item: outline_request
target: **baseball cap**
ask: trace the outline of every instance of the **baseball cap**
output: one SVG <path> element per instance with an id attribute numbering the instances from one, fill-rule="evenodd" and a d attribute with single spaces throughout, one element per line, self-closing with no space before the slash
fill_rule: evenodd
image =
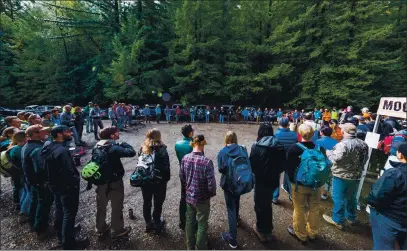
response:
<path id="1" fill-rule="evenodd" d="M 399 152 L 406 158 L 407 158 L 407 143 L 402 143 L 398 145 L 397 150 Z"/>
<path id="2" fill-rule="evenodd" d="M 51 136 L 54 138 L 56 138 L 58 133 L 63 133 L 65 131 L 70 131 L 70 128 L 68 126 L 62 125 L 57 125 L 59 126 L 54 126 L 51 131 Z"/>
<path id="3" fill-rule="evenodd" d="M 289 119 L 285 117 L 282 117 L 279 122 L 279 125 L 283 127 L 287 127 L 289 124 Z"/>
<path id="4" fill-rule="evenodd" d="M 42 125 L 38 124 L 34 125 L 32 125 L 28 127 L 25 131 L 26 135 L 31 136 L 35 133 L 38 133 L 42 131 L 48 131 L 52 128 L 48 127 L 43 127 Z"/>
<path id="5" fill-rule="evenodd" d="M 352 123 L 346 123 L 344 124 L 343 124 L 339 126 L 342 130 L 348 134 L 355 135 L 356 135 L 356 126 Z"/>

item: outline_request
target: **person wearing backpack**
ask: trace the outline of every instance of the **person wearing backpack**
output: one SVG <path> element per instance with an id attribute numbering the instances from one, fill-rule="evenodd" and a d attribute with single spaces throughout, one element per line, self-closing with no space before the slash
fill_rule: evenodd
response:
<path id="1" fill-rule="evenodd" d="M 325 214 L 323 216 L 324 220 L 340 229 L 343 229 L 345 221 L 352 225 L 357 223 L 357 200 L 356 195 L 363 169 L 368 157 L 368 147 L 366 143 L 356 137 L 357 130 L 355 124 L 347 123 L 340 126 L 344 137 L 342 141 L 337 144 L 332 151 L 327 152 L 328 157 L 332 164 L 331 168 L 333 177 L 332 182 L 332 198 L 334 203 L 332 211 L 332 217 Z"/>
<path id="2" fill-rule="evenodd" d="M 392 168 L 385 171 L 383 175 L 373 184 L 370 192 L 367 198 L 367 202 L 370 207 L 370 221 L 372 226 L 373 246 L 373 250 L 391 250 L 395 249 L 395 243 L 398 242 L 401 250 L 405 250 L 407 241 L 407 209 L 407 143 L 399 143 L 397 146 L 396 154 L 398 162 L 390 161 Z"/>
<path id="3" fill-rule="evenodd" d="M 194 131 L 191 125 L 187 124 L 188 125 L 184 125 L 181 129 L 181 132 L 184 137 L 183 139 L 176 142 L 175 147 L 176 154 L 179 162 L 180 168 L 181 166 L 182 160 L 185 155 L 191 153 L 193 149 L 192 148 L 190 144 L 192 140 L 193 134 L 194 136 Z M 181 196 L 179 208 L 180 220 L 179 227 L 183 230 L 185 229 L 186 217 L 186 192 L 184 184 L 181 183 Z"/>
<path id="4" fill-rule="evenodd" d="M 258 136 L 256 142 L 252 145 L 249 159 L 251 164 L 253 174 L 255 175 L 254 200 L 254 207 L 256 215 L 256 223 L 253 227 L 254 232 L 261 242 L 265 242 L 272 241 L 272 233 L 273 227 L 272 218 L 273 220 L 272 201 L 273 191 L 279 187 L 280 174 L 285 170 L 285 159 L 286 154 L 284 150 L 284 145 L 275 137 L 272 125 L 268 123 L 260 125 L 258 132 Z"/>
<path id="5" fill-rule="evenodd" d="M 224 141 L 225 147 L 221 149 L 217 156 L 218 164 L 218 170 L 222 175 L 220 185 L 224 191 L 225 198 L 228 216 L 229 227 L 229 231 L 221 233 L 222 239 L 227 242 L 232 249 L 237 248 L 237 227 L 240 221 L 239 213 L 240 197 L 243 194 L 251 191 L 254 185 L 254 181 L 246 147 L 238 145 L 237 136 L 233 131 L 227 131 Z M 240 180 L 239 184 L 237 180 Z"/>
<path id="6" fill-rule="evenodd" d="M 313 128 L 307 124 L 301 124 L 298 130 L 303 141 L 294 145 L 287 151 L 287 172 L 291 183 L 292 191 L 292 196 L 294 208 L 293 215 L 293 224 L 288 227 L 288 233 L 305 245 L 308 240 L 314 240 L 318 234 L 320 225 L 319 214 L 319 202 L 321 198 L 321 186 L 325 183 L 329 176 L 329 168 L 327 159 L 325 154 L 325 150 L 316 145 L 311 141 L 314 134 Z M 311 157 L 315 158 L 318 161 L 309 161 Z M 306 167 L 309 171 L 307 176 Z M 315 183 L 316 179 L 319 182 Z"/>
<path id="7" fill-rule="evenodd" d="M 69 127 L 63 125 L 53 127 L 51 131 L 51 135 L 54 141 L 46 143 L 40 152 L 47 184 L 54 196 L 56 210 L 55 215 L 55 222 L 54 226 L 62 249 L 71 249 L 84 248 L 87 239 L 75 239 L 75 220 L 78 210 L 79 202 L 80 176 L 67 145 L 72 138 L 72 132 Z"/>
<path id="8" fill-rule="evenodd" d="M 132 146 L 124 142 L 118 143 L 116 141 L 120 139 L 119 130 L 117 127 L 106 127 L 100 131 L 100 136 L 101 140 L 97 143 L 92 152 L 92 161 L 98 164 L 101 176 L 99 182 L 93 182 L 97 186 L 96 191 L 96 203 L 97 207 L 96 218 L 96 225 L 97 233 L 100 238 L 104 238 L 112 230 L 111 236 L 113 240 L 122 237 L 127 236 L 132 229 L 129 227 L 124 227 L 123 213 L 124 191 L 123 177 L 125 173 L 121 159 L 125 157 L 134 157 L 136 153 Z M 106 220 L 107 205 L 109 201 L 111 202 L 111 223 L 107 225 Z M 83 170 L 87 167 L 85 166 Z"/>
<path id="9" fill-rule="evenodd" d="M 21 215 L 19 220 L 22 222 L 30 221 L 30 224 L 33 225 L 34 230 L 37 234 L 37 238 L 40 240 L 44 240 L 49 237 L 52 233 L 48 228 L 49 215 L 53 201 L 53 195 L 46 184 L 46 174 L 43 169 L 40 158 L 40 152 L 49 133 L 49 128 L 38 125 L 31 125 L 25 131 L 28 138 L 27 143 L 23 146 L 21 154 L 22 156 L 22 164 L 24 175 L 30 191 L 31 204 L 30 205 L 29 216 Z"/>
<path id="10" fill-rule="evenodd" d="M 154 127 L 147 132 L 145 141 L 139 152 L 139 156 L 145 157 L 150 156 L 152 157 L 153 161 L 154 178 L 151 184 L 142 185 L 143 207 L 143 215 L 146 225 L 146 232 L 154 231 L 155 234 L 160 234 L 165 225 L 165 220 L 161 218 L 163 204 L 165 200 L 166 196 L 167 184 L 170 179 L 170 163 L 166 145 L 161 141 L 161 134 L 159 130 Z M 152 207 L 152 201 L 154 197 L 154 206 L 153 215 L 151 215 Z M 139 165 L 143 163 L 138 163 Z"/>
<path id="11" fill-rule="evenodd" d="M 207 143 L 205 139 L 204 135 L 200 134 L 193 137 L 191 144 L 193 148 L 193 152 L 185 155 L 182 161 L 180 173 L 180 178 L 183 185 L 185 185 L 186 191 L 187 212 L 186 223 L 186 241 L 187 249 L 191 250 L 195 249 L 204 250 L 208 249 L 207 241 L 208 221 L 210 213 L 210 198 L 216 195 L 216 182 L 214 172 L 213 161 L 204 156 L 204 148 Z"/>

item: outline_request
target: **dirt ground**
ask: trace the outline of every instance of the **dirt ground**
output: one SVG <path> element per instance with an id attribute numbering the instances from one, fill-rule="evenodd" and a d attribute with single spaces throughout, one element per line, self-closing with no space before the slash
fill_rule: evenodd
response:
<path id="1" fill-rule="evenodd" d="M 149 128 L 156 127 L 162 132 L 163 141 L 167 144 L 171 163 L 171 179 L 168 184 L 167 194 L 163 210 L 163 215 L 167 223 L 165 231 L 159 236 L 144 233 L 145 226 L 142 214 L 142 197 L 140 188 L 134 188 L 129 185 L 129 177 L 135 166 L 136 157 L 122 160 L 126 171 L 124 179 L 125 185 L 125 192 L 124 211 L 125 225 L 131 226 L 133 230 L 129 239 L 112 242 L 108 240 L 101 242 L 96 238 L 95 222 L 96 208 L 94 187 L 91 191 L 85 191 L 86 184 L 82 179 L 79 210 L 76 220 L 82 225 L 82 234 L 87 234 L 91 243 L 89 249 L 186 249 L 184 232 L 178 228 L 178 208 L 180 197 L 180 182 L 178 176 L 179 165 L 175 154 L 174 147 L 175 142 L 182 137 L 180 131 L 182 124 L 158 124 L 152 123 L 145 126 L 140 126 L 121 133 L 120 141 L 124 141 L 139 149 Z M 322 213 L 330 213 L 332 206 L 331 199 L 321 202 L 321 219 L 320 238 L 316 241 L 303 246 L 287 233 L 287 227 L 292 221 L 292 214 L 293 208 L 286 193 L 280 192 L 281 205 L 273 206 L 273 218 L 275 242 L 267 244 L 261 244 L 252 232 L 251 227 L 255 222 L 255 216 L 253 198 L 253 192 L 242 196 L 240 213 L 244 225 L 238 229 L 238 243 L 240 249 L 372 249 L 371 230 L 366 212 L 358 212 L 361 225 L 341 231 L 325 223 L 322 218 Z M 44 242 L 37 241 L 36 237 L 27 224 L 22 225 L 18 224 L 18 214 L 13 209 L 10 180 L 2 178 L 1 183 L 0 211 L 1 223 L 1 249 L 48 249 L 56 245 L 58 239 L 54 237 Z M 223 137 L 227 130 L 234 130 L 238 136 L 239 143 L 250 147 L 256 138 L 258 126 L 242 124 L 194 124 L 195 133 L 201 133 L 206 136 L 208 143 L 205 149 L 205 155 L 215 161 L 218 152 L 222 146 Z M 209 241 L 212 249 L 228 249 L 228 245 L 220 239 L 220 232 L 227 230 L 227 221 L 226 208 L 222 189 L 218 186 L 217 195 L 211 201 L 211 211 L 209 223 Z M 84 134 L 84 139 L 90 148 L 96 143 L 92 134 Z M 128 211 L 132 207 L 136 219 L 129 219 Z M 82 163 L 88 162 L 90 150 L 87 150 L 87 155 L 82 159 Z M 216 170 L 216 179 L 219 185 L 220 175 Z M 54 209 L 51 210 L 51 224 L 54 218 Z M 105 125 L 109 124 L 105 120 Z"/>

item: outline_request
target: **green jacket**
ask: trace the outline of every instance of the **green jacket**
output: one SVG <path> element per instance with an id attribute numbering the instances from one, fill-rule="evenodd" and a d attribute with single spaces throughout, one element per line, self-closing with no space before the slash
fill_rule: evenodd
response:
<path id="1" fill-rule="evenodd" d="M 191 153 L 193 149 L 190 145 L 190 143 L 192 140 L 191 138 L 185 137 L 183 139 L 176 142 L 175 147 L 176 154 L 180 164 L 181 166 L 182 159 L 186 154 Z"/>
<path id="2" fill-rule="evenodd" d="M 91 108 L 89 105 L 87 106 L 83 109 L 83 113 L 85 114 L 85 117 L 90 117 L 90 112 Z"/>

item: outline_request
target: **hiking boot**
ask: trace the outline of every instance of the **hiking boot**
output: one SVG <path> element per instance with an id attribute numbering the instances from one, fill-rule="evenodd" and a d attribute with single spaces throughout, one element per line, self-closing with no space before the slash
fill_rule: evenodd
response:
<path id="1" fill-rule="evenodd" d="M 307 240 L 303 240 L 299 238 L 296 234 L 294 229 L 292 225 L 290 225 L 287 229 L 290 235 L 294 237 L 297 240 L 303 245 L 306 245 L 307 244 Z"/>
<path id="2" fill-rule="evenodd" d="M 230 233 L 226 232 L 222 232 L 221 235 L 222 240 L 226 241 L 229 244 L 230 248 L 235 249 L 237 248 L 237 241 L 233 239 L 230 235 Z"/>
<path id="3" fill-rule="evenodd" d="M 18 222 L 21 224 L 25 223 L 30 221 L 31 219 L 29 216 L 24 214 L 20 214 L 19 217 Z"/>
<path id="4" fill-rule="evenodd" d="M 97 237 L 100 239 L 104 239 L 107 235 L 109 232 L 110 234 L 111 224 L 110 222 L 109 224 L 107 224 L 105 229 L 102 231 L 101 232 L 97 231 Z"/>
<path id="5" fill-rule="evenodd" d="M 157 235 L 161 233 L 164 228 L 166 222 L 164 222 L 166 221 L 162 219 L 159 224 L 155 224 L 156 226 L 154 231 L 154 235 L 155 234 Z"/>
<path id="6" fill-rule="evenodd" d="M 150 222 L 146 224 L 146 228 L 145 232 L 148 233 L 152 232 L 155 228 L 155 226 L 153 222 Z"/>
<path id="7" fill-rule="evenodd" d="M 129 234 L 131 230 L 131 227 L 125 227 L 121 232 L 117 233 L 113 233 L 112 236 L 112 240 L 116 240 L 120 238 L 127 237 L 128 237 Z"/>
<path id="8" fill-rule="evenodd" d="M 334 221 L 331 216 L 329 216 L 325 214 L 323 214 L 323 219 L 330 224 L 334 225 L 335 226 L 340 230 L 343 230 L 344 227 L 343 224 L 339 224 Z"/>
<path id="9" fill-rule="evenodd" d="M 263 234 L 258 231 L 257 228 L 256 224 L 254 224 L 252 228 L 253 231 L 258 238 L 261 243 L 263 243 L 267 242 L 267 238 L 266 235 Z"/>

